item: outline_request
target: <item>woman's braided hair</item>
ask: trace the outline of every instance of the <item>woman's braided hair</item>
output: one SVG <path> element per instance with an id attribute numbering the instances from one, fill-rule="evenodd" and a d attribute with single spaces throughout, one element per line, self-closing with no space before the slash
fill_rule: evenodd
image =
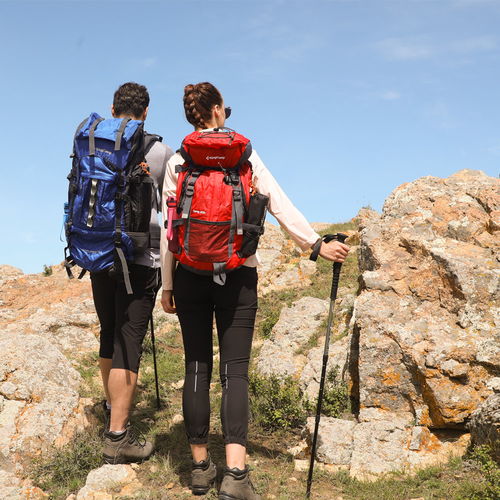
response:
<path id="1" fill-rule="evenodd" d="M 207 81 L 202 83 L 186 85 L 184 89 L 184 96 L 183 100 L 186 118 L 195 128 L 205 128 L 207 123 L 211 118 L 211 112 L 214 105 L 222 105 L 223 101 L 222 96 L 216 87 Z"/>

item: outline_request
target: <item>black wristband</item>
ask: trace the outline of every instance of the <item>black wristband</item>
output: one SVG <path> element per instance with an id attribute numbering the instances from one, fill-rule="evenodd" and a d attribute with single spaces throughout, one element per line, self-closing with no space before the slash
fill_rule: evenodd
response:
<path id="1" fill-rule="evenodd" d="M 312 252 L 309 258 L 313 261 L 316 261 L 319 255 L 320 250 L 322 242 L 323 242 L 323 238 L 321 236 L 315 243 L 313 247 Z"/>

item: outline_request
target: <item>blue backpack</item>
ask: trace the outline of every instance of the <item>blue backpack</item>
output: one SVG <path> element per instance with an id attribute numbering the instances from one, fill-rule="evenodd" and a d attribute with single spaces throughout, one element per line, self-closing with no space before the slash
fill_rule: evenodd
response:
<path id="1" fill-rule="evenodd" d="M 72 168 L 69 177 L 68 201 L 65 205 L 65 229 L 67 244 L 65 251 L 65 265 L 69 278 L 73 277 L 71 269 L 75 264 L 82 268 L 81 278 L 86 271 L 94 272 L 107 271 L 119 280 L 122 275 L 128 294 L 132 293 L 127 263 L 133 262 L 135 252 L 142 251 L 151 246 L 149 230 L 153 200 L 155 199 L 154 186 L 145 157 L 155 141 L 161 141 L 161 137 L 145 133 L 142 121 L 125 118 L 105 119 L 94 112 L 78 126 L 74 139 Z"/>

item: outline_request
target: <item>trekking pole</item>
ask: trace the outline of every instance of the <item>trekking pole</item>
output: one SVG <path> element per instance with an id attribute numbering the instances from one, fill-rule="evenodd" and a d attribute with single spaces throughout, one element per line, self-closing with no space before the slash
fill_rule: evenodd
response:
<path id="1" fill-rule="evenodd" d="M 318 434 L 322 405 L 327 365 L 329 353 L 329 348 L 330 336 L 333 318 L 334 305 L 337 295 L 340 274 L 342 263 L 338 262 L 333 262 L 333 276 L 330 297 L 330 302 L 326 334 L 322 368 L 317 406 L 316 410 L 315 425 L 312 444 L 310 463 L 308 477 L 307 481 L 306 498 L 310 498 L 311 489 L 314 465 Z M 334 240 L 344 243 L 347 235 L 340 233 L 332 235 L 330 234 L 323 237 L 322 239 L 325 243 Z M 311 256 L 311 260 L 316 260 L 319 252 L 319 246 Z"/>
<path id="2" fill-rule="evenodd" d="M 157 365 L 156 356 L 155 342 L 154 329 L 153 314 L 151 313 L 150 321 L 151 327 L 151 336 L 153 355 L 154 366 L 155 380 L 156 393 L 157 403 L 157 409 L 159 410 L 161 405 L 160 404 L 159 384 L 158 377 Z"/>
<path id="3" fill-rule="evenodd" d="M 154 306 L 156 303 L 157 294 L 159 289 L 161 285 L 159 278 L 159 273 L 157 270 L 156 279 L 156 284 L 153 305 L 153 309 L 151 312 L 150 320 L 151 330 L 151 336 L 153 356 L 154 367 L 155 381 L 156 394 L 157 402 L 157 408 L 159 411 L 161 404 L 160 406 L 160 401 L 159 386 L 157 365 L 156 356 L 155 340 L 154 329 L 153 314 Z"/>

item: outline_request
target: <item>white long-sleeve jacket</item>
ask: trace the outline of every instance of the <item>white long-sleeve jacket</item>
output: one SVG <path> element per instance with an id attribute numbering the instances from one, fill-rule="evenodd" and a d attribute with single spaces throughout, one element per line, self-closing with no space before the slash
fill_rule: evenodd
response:
<path id="1" fill-rule="evenodd" d="M 313 229 L 303 215 L 292 203 L 262 161 L 254 149 L 249 159 L 252 166 L 252 181 L 255 188 L 258 192 L 269 197 L 269 211 L 297 244 L 304 250 L 310 248 L 320 237 Z M 177 177 L 178 175 L 175 171 L 175 166 L 184 163 L 182 156 L 178 152 L 168 160 L 162 191 L 162 213 L 165 220 L 167 214 L 166 201 L 169 196 L 176 196 Z M 173 290 L 173 273 L 175 269 L 175 258 L 168 248 L 164 226 L 162 223 L 162 228 L 160 252 L 163 290 Z M 259 262 L 257 254 L 251 256 L 246 260 L 244 266 L 255 267 Z"/>

